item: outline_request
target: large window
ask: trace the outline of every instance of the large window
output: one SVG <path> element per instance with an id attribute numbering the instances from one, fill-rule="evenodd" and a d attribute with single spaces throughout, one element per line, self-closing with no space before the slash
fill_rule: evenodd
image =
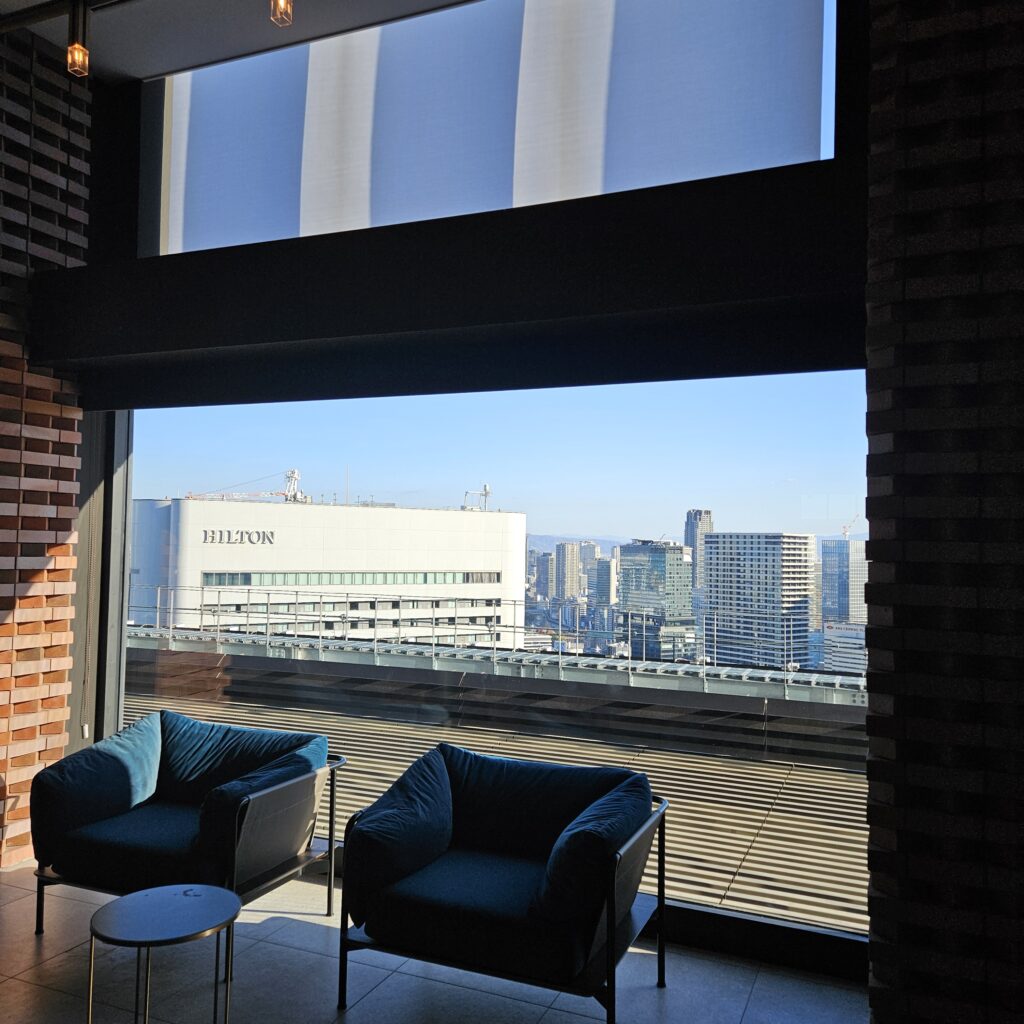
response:
<path id="1" fill-rule="evenodd" d="M 836 0 L 486 0 L 438 13 L 171 77 L 165 87 L 160 252 L 170 253 L 508 208 L 831 158 L 834 153 Z"/>
<path id="2" fill-rule="evenodd" d="M 676 806 L 669 870 L 672 897 L 859 931 L 866 923 L 864 800 L 864 499 L 863 376 L 847 373 L 420 397 L 140 412 L 136 414 L 134 523 L 128 631 L 127 709 L 130 717 L 167 704 L 196 715 L 245 723 L 276 722 L 328 732 L 341 753 L 354 751 L 345 810 L 367 802 L 415 755 L 442 739 L 512 756 L 628 764 L 644 770 Z"/>

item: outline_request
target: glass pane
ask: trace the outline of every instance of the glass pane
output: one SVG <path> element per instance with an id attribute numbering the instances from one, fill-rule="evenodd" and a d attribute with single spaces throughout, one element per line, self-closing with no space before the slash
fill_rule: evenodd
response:
<path id="1" fill-rule="evenodd" d="M 133 563 L 130 580 L 126 704 L 129 718 L 161 706 L 227 721 L 329 732 L 340 751 L 362 752 L 339 802 L 344 816 L 396 777 L 414 755 L 444 739 L 492 754 L 528 748 L 529 756 L 560 761 L 619 763 L 645 770 L 683 825 L 670 831 L 669 897 L 856 932 L 866 929 L 865 716 L 864 380 L 851 373 L 266 406 L 136 414 Z M 353 486 L 347 500 L 301 502 L 216 496 L 217 484 L 259 474 L 236 466 L 239 430 L 273 466 L 303 450 L 303 484 L 316 494 L 335 492 L 338 432 L 374 441 L 346 455 Z M 541 459 L 530 441 L 498 447 L 484 423 L 547 423 L 553 415 L 570 424 L 630 425 L 601 431 L 598 473 L 590 449 Z M 273 544 L 192 544 L 195 536 L 227 529 L 277 533 Z M 423 423 L 441 423 L 460 443 L 442 447 Z M 183 465 L 172 452 L 193 441 L 204 457 Z M 187 491 L 207 496 L 185 500 L 148 497 Z M 267 592 L 245 582 L 280 587 L 267 609 Z M 225 655 L 232 657 L 230 679 L 217 673 Z M 484 465 L 489 483 L 467 484 Z"/>

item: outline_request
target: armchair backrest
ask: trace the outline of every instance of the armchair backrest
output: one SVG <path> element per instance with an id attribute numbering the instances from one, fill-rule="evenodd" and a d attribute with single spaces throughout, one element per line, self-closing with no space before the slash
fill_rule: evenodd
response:
<path id="1" fill-rule="evenodd" d="M 323 736 L 254 729 L 195 720 L 168 710 L 160 710 L 162 741 L 155 795 L 160 799 L 179 803 L 200 804 L 210 791 L 269 764 L 286 754 L 300 754 L 308 748 L 311 753 L 309 771 L 323 764 L 326 748 Z"/>
<path id="2" fill-rule="evenodd" d="M 442 742 L 439 747 L 448 771 L 452 802 L 452 845 L 466 848 L 516 854 L 525 857 L 546 860 L 560 834 L 585 808 L 635 774 L 623 768 L 564 766 L 481 755 Z"/>

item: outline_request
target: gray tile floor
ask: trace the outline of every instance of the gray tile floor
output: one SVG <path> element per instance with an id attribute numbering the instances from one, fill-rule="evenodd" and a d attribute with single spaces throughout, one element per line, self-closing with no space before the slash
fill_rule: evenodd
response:
<path id="1" fill-rule="evenodd" d="M 339 1017 L 336 1007 L 338 917 L 325 919 L 323 879 L 297 879 L 245 908 L 237 926 L 232 1018 L 238 1024 L 461 1024 L 580 1024 L 604 1017 L 598 1002 L 381 954 L 358 952 L 350 957 L 348 1010 Z M 655 958 L 647 948 L 632 950 L 619 968 L 619 1020 L 624 1024 L 666 1024 L 689 1020 L 701 1024 L 864 1024 L 868 1019 L 866 990 L 818 976 L 787 971 L 680 947 L 669 947 L 667 989 L 655 988 Z M 0 1021 L 22 1024 L 64 1024 L 84 1020 L 89 919 L 103 896 L 65 887 L 50 888 L 47 897 L 46 935 L 34 936 L 34 878 L 29 868 L 0 873 Z M 153 1024 L 190 1024 L 209 1021 L 212 1013 L 213 939 L 153 951 Z M 126 1024 L 132 1020 L 135 966 L 132 951 L 97 945 L 95 1024 Z"/>

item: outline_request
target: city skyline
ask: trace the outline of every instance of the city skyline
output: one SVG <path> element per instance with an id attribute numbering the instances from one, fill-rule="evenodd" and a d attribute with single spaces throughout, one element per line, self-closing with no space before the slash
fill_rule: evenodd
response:
<path id="1" fill-rule="evenodd" d="M 529 533 L 571 536 L 682 538 L 688 508 L 713 508 L 716 531 L 781 530 L 832 535 L 854 519 L 863 527 L 865 459 L 863 374 L 845 372 L 537 390 L 140 411 L 135 418 L 134 494 L 138 497 L 174 497 L 197 492 L 278 489 L 285 468 L 300 468 L 303 489 L 317 499 L 344 501 L 347 480 L 350 501 L 370 499 L 415 507 L 459 507 L 466 492 L 492 487 L 491 508 L 526 512 Z"/>

